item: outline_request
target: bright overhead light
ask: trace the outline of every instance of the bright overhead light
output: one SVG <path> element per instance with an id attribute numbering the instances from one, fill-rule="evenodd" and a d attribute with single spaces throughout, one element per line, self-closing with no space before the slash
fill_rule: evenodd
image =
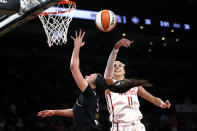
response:
<path id="1" fill-rule="evenodd" d="M 165 40 L 165 37 L 160 38 L 163 40 Z"/>
<path id="2" fill-rule="evenodd" d="M 140 25 L 140 29 L 143 29 L 145 27 L 141 26 Z"/>
<path id="3" fill-rule="evenodd" d="M 153 45 L 153 42 L 149 42 L 149 45 Z"/>

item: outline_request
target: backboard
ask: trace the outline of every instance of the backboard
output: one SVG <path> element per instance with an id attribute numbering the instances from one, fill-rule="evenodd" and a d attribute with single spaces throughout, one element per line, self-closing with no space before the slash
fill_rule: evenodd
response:
<path id="1" fill-rule="evenodd" d="M 1 36 L 15 28 L 28 21 L 35 18 L 39 14 L 43 11 L 54 5 L 60 1 L 62 0 L 0 0 L 0 36 Z"/>

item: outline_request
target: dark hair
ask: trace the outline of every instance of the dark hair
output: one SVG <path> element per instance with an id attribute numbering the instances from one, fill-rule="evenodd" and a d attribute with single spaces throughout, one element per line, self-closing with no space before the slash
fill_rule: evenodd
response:
<path id="1" fill-rule="evenodd" d="M 107 88 L 107 84 L 104 78 L 101 74 L 97 74 L 96 80 L 95 80 L 93 84 L 96 85 L 96 89 L 95 90 L 98 95 L 100 95 L 104 93 Z"/>
<path id="2" fill-rule="evenodd" d="M 108 89 L 113 92 L 118 93 L 124 93 L 131 89 L 131 88 L 139 86 L 151 86 L 153 85 L 146 80 L 140 79 L 126 79 L 115 82 L 113 85 L 107 85 L 106 81 L 102 75 L 98 74 L 97 75 L 96 79 L 93 84 L 96 85 L 96 89 L 95 90 L 98 95 L 100 95 L 104 94 L 105 90 Z"/>
<path id="3" fill-rule="evenodd" d="M 153 85 L 146 80 L 140 79 L 123 79 L 125 80 L 116 81 L 114 85 L 110 86 L 108 86 L 109 90 L 116 93 L 122 93 L 126 92 L 132 88 L 135 87 L 140 86 L 144 86 L 149 87 L 147 86 L 151 86 Z"/>

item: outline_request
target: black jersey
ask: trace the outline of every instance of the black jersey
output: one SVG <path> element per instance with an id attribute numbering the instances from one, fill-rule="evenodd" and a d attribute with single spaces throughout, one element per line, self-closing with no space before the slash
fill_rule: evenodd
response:
<path id="1" fill-rule="evenodd" d="M 97 99 L 98 99 L 95 92 L 93 91 L 89 85 L 88 86 L 83 93 L 81 93 L 73 107 L 73 118 L 74 126 L 76 131 L 89 131 L 91 129 L 96 128 L 95 117 L 95 116 L 97 112 Z"/>

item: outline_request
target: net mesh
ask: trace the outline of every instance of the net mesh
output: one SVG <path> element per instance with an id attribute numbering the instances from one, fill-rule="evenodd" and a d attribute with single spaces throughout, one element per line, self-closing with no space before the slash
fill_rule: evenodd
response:
<path id="1" fill-rule="evenodd" d="M 67 1 L 69 3 L 63 3 L 65 4 L 59 3 L 53 7 L 51 7 L 45 11 L 40 14 L 39 17 L 40 20 L 43 25 L 43 27 L 47 36 L 48 42 L 47 40 L 49 47 L 50 47 L 55 44 L 58 45 L 66 44 L 67 40 L 67 34 L 70 22 L 72 21 L 72 19 L 76 5 Z"/>

